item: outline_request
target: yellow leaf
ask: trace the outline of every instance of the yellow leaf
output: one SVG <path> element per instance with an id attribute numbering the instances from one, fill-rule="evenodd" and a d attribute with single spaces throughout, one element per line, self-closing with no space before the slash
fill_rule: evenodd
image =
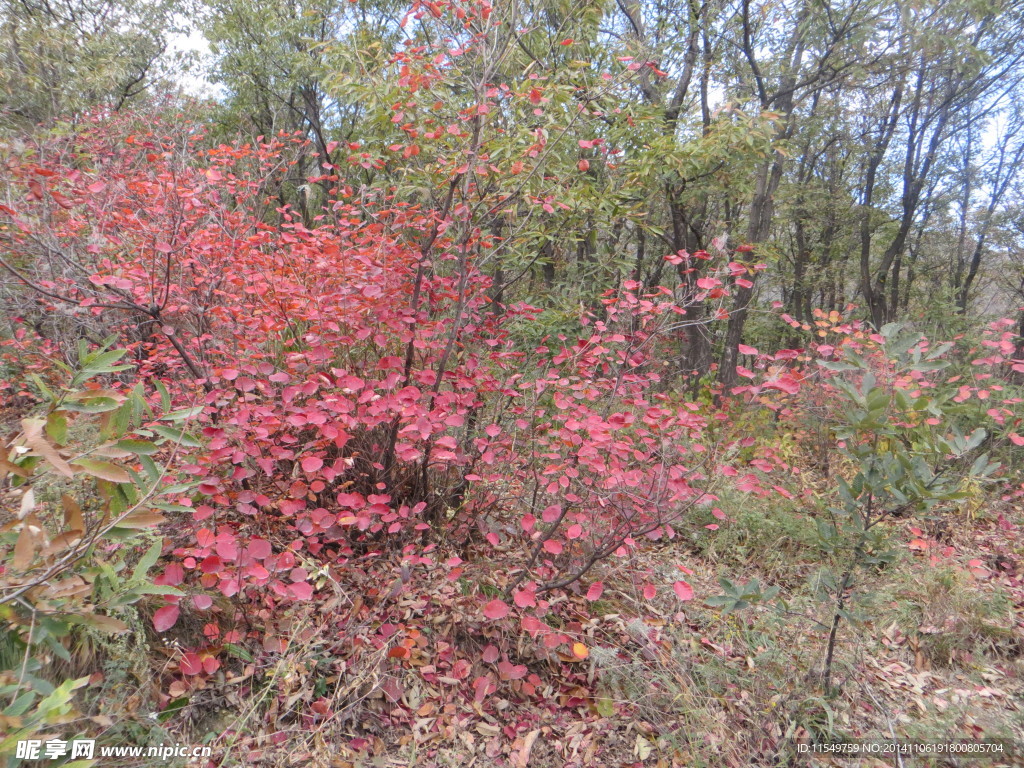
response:
<path id="1" fill-rule="evenodd" d="M 84 533 L 80 530 L 72 530 L 60 534 L 53 539 L 49 545 L 43 551 L 43 556 L 48 557 L 60 553 L 80 542 Z"/>
<path id="2" fill-rule="evenodd" d="M 113 617 L 96 614 L 83 614 L 82 618 L 84 622 L 99 629 L 116 634 L 127 632 L 129 628 L 127 624 Z"/>
<path id="3" fill-rule="evenodd" d="M 126 483 L 130 481 L 130 477 L 125 469 L 114 464 L 113 463 L 84 458 L 73 461 L 73 466 L 77 467 L 89 474 L 95 477 L 117 483 Z"/>
<path id="4" fill-rule="evenodd" d="M 117 527 L 133 529 L 138 529 L 152 527 L 162 523 L 166 520 L 163 515 L 153 512 L 143 512 L 139 511 L 129 515 L 117 523 Z"/>
<path id="5" fill-rule="evenodd" d="M 646 760 L 650 755 L 654 748 L 653 744 L 642 736 L 637 734 L 634 750 L 634 754 L 642 761 Z"/>
<path id="6" fill-rule="evenodd" d="M 112 443 L 97 447 L 93 452 L 97 455 L 107 458 L 117 459 L 129 457 L 135 455 L 131 452 Z"/>
<path id="7" fill-rule="evenodd" d="M 25 469 L 1 456 L 0 457 L 0 481 L 9 473 L 24 478 L 30 477 L 30 472 Z"/>
<path id="8" fill-rule="evenodd" d="M 40 434 L 32 434 L 26 433 L 25 440 L 32 453 L 43 458 L 56 470 L 61 474 L 67 477 L 72 477 L 74 472 L 70 465 L 62 458 L 56 448 L 49 443 L 47 439 Z"/>
<path id="9" fill-rule="evenodd" d="M 31 513 L 35 508 L 35 500 L 34 489 L 28 488 L 22 495 L 20 503 L 20 510 L 18 516 L 19 519 L 23 519 Z"/>
<path id="10" fill-rule="evenodd" d="M 62 494 L 62 502 L 64 510 L 64 521 L 70 531 L 84 531 L 84 525 L 82 509 L 75 499 L 67 494 Z"/>
<path id="11" fill-rule="evenodd" d="M 15 546 L 12 565 L 15 570 L 20 571 L 25 571 L 34 558 L 36 537 L 31 533 L 29 525 L 25 524 L 22 529 Z"/>

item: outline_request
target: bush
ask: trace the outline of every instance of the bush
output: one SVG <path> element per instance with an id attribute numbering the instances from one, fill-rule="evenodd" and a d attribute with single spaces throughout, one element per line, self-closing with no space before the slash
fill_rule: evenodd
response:
<path id="1" fill-rule="evenodd" d="M 129 389 L 96 381 L 112 379 L 130 367 L 119 363 L 127 350 L 110 348 L 110 340 L 91 350 L 86 342 L 79 343 L 77 368 L 55 365 L 66 377 L 57 386 L 33 375 L 40 404 L 20 421 L 21 429 L 5 441 L 0 457 L 0 488 L 8 513 L 0 535 L 0 614 L 5 622 L 0 639 L 0 696 L 11 701 L 0 715 L 7 733 L 0 750 L 12 754 L 15 742 L 46 732 L 52 736 L 74 720 L 74 693 L 88 683 L 88 677 L 52 682 L 55 660 L 70 662 L 69 641 L 87 630 L 114 634 L 129 631 L 122 617 L 130 606 L 157 595 L 175 601 L 184 596 L 179 589 L 154 584 L 150 573 L 163 551 L 163 539 L 150 533 L 165 520 L 161 511 L 180 509 L 174 502 L 190 485 L 171 482 L 166 469 L 156 463 L 155 456 L 171 461 L 184 434 L 172 425 L 185 419 L 186 413 L 170 413 L 156 417 L 140 386 Z"/>

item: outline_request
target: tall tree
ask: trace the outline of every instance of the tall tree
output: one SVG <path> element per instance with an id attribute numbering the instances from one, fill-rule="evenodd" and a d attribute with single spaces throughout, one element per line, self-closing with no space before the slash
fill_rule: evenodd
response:
<path id="1" fill-rule="evenodd" d="M 118 110 L 141 95 L 159 74 L 159 60 L 165 49 L 165 35 L 174 29 L 175 0 L 0 0 L 0 123 L 14 128 L 48 122 L 60 117 L 73 117 L 78 111 L 104 106 Z"/>
<path id="2" fill-rule="evenodd" d="M 895 226 L 879 246 L 879 258 L 873 259 L 876 244 L 871 226 L 862 227 L 861 259 L 862 291 L 876 327 L 892 319 L 895 310 L 887 287 L 908 246 L 908 240 L 921 211 L 924 192 L 938 164 L 941 149 L 948 137 L 997 107 L 1006 93 L 1019 86 L 1022 77 L 1021 64 L 1024 59 L 1024 10 L 1016 5 L 1000 8 L 967 0 L 951 0 L 903 10 L 910 70 L 891 87 L 893 110 L 881 121 L 881 139 L 869 164 L 864 187 L 865 220 L 871 215 L 876 170 L 881 159 L 890 148 L 900 153 L 896 184 Z"/>

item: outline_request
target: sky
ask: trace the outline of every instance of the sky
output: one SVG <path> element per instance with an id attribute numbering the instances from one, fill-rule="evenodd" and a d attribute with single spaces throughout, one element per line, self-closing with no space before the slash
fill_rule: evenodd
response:
<path id="1" fill-rule="evenodd" d="M 173 63 L 178 55 L 191 55 L 194 63 L 184 71 L 178 70 L 175 78 L 188 94 L 201 98 L 217 98 L 223 94 L 223 89 L 208 79 L 207 73 L 210 62 L 210 50 L 208 41 L 198 29 L 189 25 L 187 20 L 182 18 L 178 20 L 180 27 L 190 27 L 188 33 L 173 32 L 167 36 L 167 60 Z"/>

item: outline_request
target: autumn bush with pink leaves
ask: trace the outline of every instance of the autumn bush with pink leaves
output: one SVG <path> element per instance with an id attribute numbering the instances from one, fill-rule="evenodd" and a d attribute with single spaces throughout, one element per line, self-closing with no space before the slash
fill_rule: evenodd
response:
<path id="1" fill-rule="evenodd" d="M 204 615 L 216 594 L 270 611 L 314 598 L 322 563 L 359 569 L 370 555 L 411 568 L 434 566 L 439 557 L 457 578 L 464 560 L 487 557 L 503 586 L 501 596 L 480 600 L 482 617 L 503 621 L 513 605 L 536 635 L 553 593 L 570 588 L 598 600 L 604 588 L 594 571 L 607 558 L 622 558 L 647 542 L 673 539 L 695 509 L 713 508 L 722 487 L 790 496 L 782 462 L 739 459 L 739 449 L 754 442 L 722 428 L 728 414 L 680 396 L 666 364 L 673 342 L 694 323 L 690 310 L 714 316 L 740 266 L 708 254 L 669 254 L 672 264 L 705 261 L 695 295 L 629 281 L 580 315 L 578 331 L 524 349 L 507 331 L 509 321 L 528 322 L 537 309 L 526 305 L 498 306 L 487 296 L 491 281 L 473 266 L 497 241 L 478 231 L 453 241 L 438 215 L 398 203 L 381 211 L 353 205 L 339 188 L 337 202 L 307 227 L 296 213 L 281 207 L 276 226 L 264 222 L 287 136 L 256 146 L 214 148 L 197 167 L 180 162 L 184 146 L 155 134 L 121 136 L 118 123 L 100 119 L 74 138 L 98 163 L 88 174 L 64 165 L 58 145 L 44 154 L 54 160 L 18 159 L 11 191 L 26 201 L 18 210 L 7 208 L 7 245 L 23 254 L 60 250 L 81 269 L 62 270 L 40 258 L 24 277 L 36 290 L 33 300 L 69 317 L 81 332 L 118 333 L 143 377 L 162 382 L 175 407 L 192 409 L 181 472 L 198 490 L 178 500 L 185 512 L 168 534 L 167 562 L 155 583 L 189 590 L 190 609 Z M 929 420 L 990 418 L 996 438 L 1020 444 L 1018 402 L 997 376 L 1018 373 L 1013 335 L 997 322 L 981 342 L 986 353 L 958 376 L 936 381 L 919 371 L 900 386 L 956 388 L 950 405 Z M 812 401 L 829 400 L 833 384 L 797 350 L 764 355 L 745 346 L 757 370 L 737 369 L 744 383 L 726 395 L 765 403 L 787 420 Z M 817 344 L 816 354 L 827 361 L 841 348 L 873 359 L 884 377 L 884 339 L 855 324 L 830 323 L 839 344 Z M 48 350 L 28 332 L 7 345 L 27 369 Z M 157 631 L 171 630 L 180 615 L 180 599 L 170 596 L 152 617 Z M 211 612 L 204 631 L 211 640 L 238 640 Z M 682 579 L 674 587 L 681 600 L 693 598 Z M 966 407 L 976 401 L 990 406 L 983 415 Z"/>
<path id="2" fill-rule="evenodd" d="M 353 563 L 375 551 L 416 565 L 432 563 L 438 536 L 462 554 L 486 545 L 510 580 L 508 601 L 522 608 L 543 604 L 542 594 L 573 584 L 604 558 L 622 555 L 646 540 L 672 538 L 691 508 L 714 504 L 715 475 L 732 474 L 706 436 L 708 414 L 697 404 L 680 401 L 664 378 L 663 351 L 689 325 L 688 307 L 722 300 L 721 281 L 684 300 L 672 290 L 628 283 L 581 317 L 578 336 L 546 339 L 537 349 L 521 349 L 505 330 L 511 318 L 529 319 L 535 308 L 523 305 L 497 308 L 487 297 L 489 280 L 473 268 L 473 258 L 495 244 L 479 233 L 454 243 L 441 232 L 444 222 L 407 206 L 369 213 L 341 198 L 309 228 L 285 208 L 276 227 L 262 222 L 282 144 L 210 150 L 205 167 L 185 167 L 175 153 L 183 148 L 157 136 L 120 135 L 102 120 L 76 138 L 101 164 L 89 174 L 26 157 L 16 168 L 14 190 L 26 197 L 25 207 L 9 210 L 8 244 L 24 253 L 58 248 L 83 268 L 70 272 L 41 267 L 25 277 L 51 312 L 68 312 L 81 331 L 119 332 L 141 375 L 164 383 L 176 407 L 193 409 L 182 470 L 199 491 L 178 501 L 191 511 L 175 529 L 160 584 L 197 590 L 190 603 L 200 612 L 211 606 L 207 591 L 272 607 L 313 598 L 310 562 Z M 179 617 L 178 600 L 171 598 L 153 617 L 157 630 L 168 631 Z M 28 333 L 11 344 L 23 361 L 47 354 Z M 57 215 L 59 227 L 41 227 L 46 212 Z M 415 243 L 430 241 L 430 258 Z M 719 263 L 723 276 L 735 267 Z"/>

